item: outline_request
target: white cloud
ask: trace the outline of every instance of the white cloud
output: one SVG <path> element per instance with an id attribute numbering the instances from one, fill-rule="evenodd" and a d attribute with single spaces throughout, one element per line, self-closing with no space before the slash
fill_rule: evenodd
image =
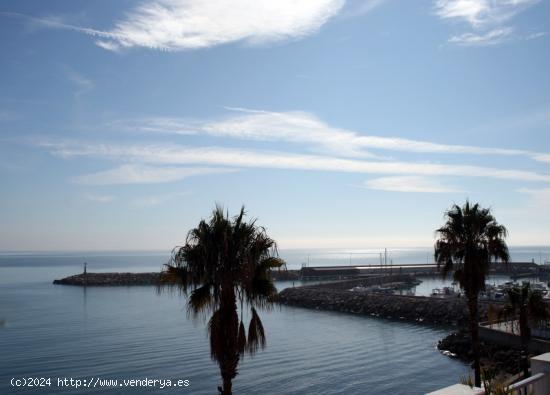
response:
<path id="1" fill-rule="evenodd" d="M 153 133 L 180 134 L 187 135 L 202 133 L 214 136 L 248 140 L 271 141 L 283 141 L 293 143 L 308 143 L 308 148 L 312 147 L 321 152 L 344 157 L 362 157 L 381 158 L 368 150 L 377 149 L 407 152 L 452 154 L 501 155 L 517 155 L 526 156 L 536 160 L 546 162 L 548 154 L 531 152 L 524 150 L 444 144 L 393 137 L 384 137 L 361 134 L 357 132 L 339 128 L 329 125 L 310 113 L 298 111 L 281 112 L 259 111 L 231 108 L 243 114 L 226 117 L 217 121 L 190 121 L 185 119 L 156 117 L 143 119 L 133 122 L 115 122 L 109 126 L 117 130 L 121 129 Z"/>
<path id="2" fill-rule="evenodd" d="M 40 144 L 49 148 L 53 154 L 67 158 L 83 156 L 96 157 L 133 162 L 138 162 L 156 165 L 200 165 L 236 167 L 330 171 L 375 174 L 388 174 L 481 177 L 503 179 L 550 182 L 550 174 L 544 174 L 528 171 L 465 165 L 448 165 L 442 164 L 388 161 L 378 162 L 346 159 L 324 156 L 291 154 L 271 151 L 248 150 L 214 147 L 191 147 L 172 145 L 156 146 L 146 145 L 131 145 L 64 143 L 49 142 Z M 139 171 L 134 172 L 131 165 L 125 165 L 118 169 L 102 173 L 96 179 L 93 175 L 83 179 L 89 182 L 121 182 L 133 177 L 151 182 L 159 175 L 155 170 L 143 174 Z M 163 179 L 170 180 L 176 177 L 170 169 Z"/>
<path id="3" fill-rule="evenodd" d="M 504 41 L 509 38 L 513 31 L 513 29 L 508 27 L 504 27 L 488 31 L 480 34 L 474 33 L 465 33 L 460 35 L 452 36 L 449 40 L 450 44 L 451 43 L 457 44 L 465 46 L 484 46 L 500 44 Z"/>
<path id="4" fill-rule="evenodd" d="M 96 40 L 95 43 L 98 46 L 104 49 L 114 52 L 118 52 L 120 51 L 120 47 L 116 42 L 103 40 Z"/>
<path id="5" fill-rule="evenodd" d="M 468 22 L 472 27 L 477 28 L 500 24 L 510 20 L 517 14 L 527 8 L 539 2 L 539 0 L 436 0 L 435 5 L 437 15 L 442 18 L 462 20 Z"/>
<path id="6" fill-rule="evenodd" d="M 531 40 L 540 38 L 546 35 L 547 33 L 543 31 L 539 31 L 541 32 L 537 32 L 531 33 L 526 36 L 526 40 Z"/>
<path id="7" fill-rule="evenodd" d="M 448 41 L 455 44 L 474 46 L 494 45 L 503 42 L 511 37 L 514 28 L 502 25 L 509 22 L 519 13 L 541 1 L 539 0 L 435 0 L 435 11 L 436 15 L 443 19 L 455 20 L 467 23 L 476 31 L 453 36 Z"/>
<path id="8" fill-rule="evenodd" d="M 375 156 L 363 149 L 369 146 L 360 143 L 360 137 L 357 133 L 332 127 L 323 122 L 313 115 L 305 112 L 279 112 L 255 111 L 240 109 L 235 109 L 246 114 L 235 116 L 216 122 L 205 122 L 198 126 L 200 131 L 213 135 L 249 140 L 280 141 L 286 141 L 296 143 L 309 143 L 320 148 L 325 152 L 334 153 L 345 156 Z"/>
<path id="9" fill-rule="evenodd" d="M 534 159 L 540 162 L 550 163 L 550 154 L 541 154 L 536 153 L 532 154 L 533 159 Z"/>
<path id="10" fill-rule="evenodd" d="M 447 193 L 460 192 L 456 189 L 447 187 L 435 180 L 427 177 L 415 176 L 395 176 L 393 177 L 384 177 L 368 180 L 365 184 L 366 188 L 377 190 L 401 192 L 439 193 Z"/>
<path id="11" fill-rule="evenodd" d="M 80 176 L 75 178 L 73 182 L 86 185 L 102 185 L 125 184 L 163 183 L 176 181 L 193 176 L 226 173 L 236 171 L 232 169 L 183 167 L 156 167 L 133 164 L 126 164 L 114 169 L 99 172 Z"/>
<path id="12" fill-rule="evenodd" d="M 437 15 L 442 18 L 457 18 L 464 19 L 473 25 L 478 25 L 481 21 L 483 13 L 486 13 L 489 7 L 489 1 L 480 0 L 437 0 L 435 6 Z"/>
<path id="13" fill-rule="evenodd" d="M 94 43 L 100 47 L 112 51 L 118 51 L 125 48 L 141 47 L 172 51 L 200 49 L 235 42 L 243 42 L 254 45 L 301 39 L 314 34 L 332 18 L 339 14 L 347 0 L 276 0 L 235 0 L 231 1 L 219 0 L 149 0 L 141 2 L 127 13 L 124 18 L 115 23 L 112 29 L 104 31 L 76 26 L 65 22 L 63 18 L 52 16 L 39 18 L 17 13 L 2 13 L 2 15 L 23 18 L 39 27 L 63 29 L 81 32 L 98 38 Z M 371 0 L 358 9 L 363 13 L 368 12 L 382 0 Z"/>
<path id="14" fill-rule="evenodd" d="M 304 0 L 297 2 L 293 0 L 236 0 L 232 1 L 216 0 L 205 1 L 201 0 L 155 0 L 144 2 L 129 12 L 124 19 L 116 23 L 114 28 L 108 33 L 108 37 L 96 42 L 101 47 L 112 50 L 120 48 L 145 47 L 167 50 L 185 50 L 210 47 L 233 42 L 244 41 L 251 44 L 260 44 L 302 38 L 316 33 L 325 23 L 339 12 L 346 0 Z"/>
<path id="15" fill-rule="evenodd" d="M 201 126 L 200 124 L 193 121 L 179 118 L 161 117 L 150 117 L 131 120 L 117 120 L 109 122 L 105 125 L 110 129 L 116 131 L 144 132 L 149 133 L 169 134 L 190 135 L 197 134 L 197 130 L 200 130 Z"/>

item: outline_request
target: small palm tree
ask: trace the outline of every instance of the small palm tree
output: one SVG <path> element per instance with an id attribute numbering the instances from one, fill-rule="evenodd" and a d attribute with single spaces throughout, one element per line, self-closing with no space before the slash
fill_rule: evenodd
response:
<path id="1" fill-rule="evenodd" d="M 549 319 L 550 315 L 547 307 L 543 299 L 542 293 L 538 290 L 534 290 L 530 287 L 530 283 L 524 283 L 521 287 L 515 286 L 507 290 L 508 301 L 503 310 L 503 314 L 506 319 L 513 318 L 518 320 L 523 356 L 522 364 L 524 377 L 529 377 L 528 343 L 531 338 L 531 327 Z"/>
<path id="2" fill-rule="evenodd" d="M 270 270 L 284 266 L 284 261 L 279 260 L 275 241 L 268 237 L 264 228 L 255 225 L 255 221 L 244 222 L 245 211 L 243 206 L 238 216 L 230 220 L 221 207 L 217 205 L 209 221 L 202 220 L 197 227 L 189 231 L 185 246 L 174 248 L 170 263 L 165 267 L 167 283 L 178 286 L 188 297 L 188 313 L 196 318 L 200 314 L 212 313 L 208 323 L 211 357 L 219 365 L 224 387 L 218 387 L 219 392 L 224 395 L 230 395 L 232 391 L 232 380 L 236 377 L 239 360 L 246 353 L 252 355 L 260 348 L 265 347 L 266 340 L 264 328 L 256 309 L 270 307 L 278 294 L 271 280 Z M 246 332 L 243 320 L 243 309 L 245 304 L 251 308 L 251 318 Z M 238 312 L 237 301 L 240 306 L 240 320 Z"/>
<path id="3" fill-rule="evenodd" d="M 482 208 L 477 204 L 471 204 L 467 200 L 463 208 L 455 204 L 445 214 L 446 223 L 435 232 L 438 238 L 435 244 L 435 259 L 444 277 L 452 270 L 454 279 L 464 291 L 467 300 L 469 312 L 469 323 L 474 359 L 475 385 L 479 387 L 481 383 L 480 355 L 478 299 L 479 293 L 485 289 L 485 282 L 489 269 L 490 263 L 493 258 L 506 263 L 510 260 L 507 246 L 504 240 L 507 235 L 505 227 L 497 223 L 489 209 Z"/>

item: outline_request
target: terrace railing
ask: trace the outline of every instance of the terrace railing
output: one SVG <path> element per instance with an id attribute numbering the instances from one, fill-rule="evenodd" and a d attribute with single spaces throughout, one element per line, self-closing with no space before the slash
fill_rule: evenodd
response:
<path id="1" fill-rule="evenodd" d="M 537 373 L 527 378 L 513 384 L 508 387 L 512 394 L 517 395 L 528 395 L 532 394 L 536 395 L 535 388 L 535 384 L 542 381 L 549 373 Z"/>
<path id="2" fill-rule="evenodd" d="M 533 373 L 532 376 L 513 384 L 508 387 L 508 390 L 514 395 L 550 395 L 550 353 L 546 353 L 531 358 L 531 369 Z M 429 395 L 453 395 L 462 394 L 481 395 L 485 393 L 485 390 L 476 387 L 472 388 L 461 384 L 455 384 L 455 385 L 444 388 L 428 394 Z"/>

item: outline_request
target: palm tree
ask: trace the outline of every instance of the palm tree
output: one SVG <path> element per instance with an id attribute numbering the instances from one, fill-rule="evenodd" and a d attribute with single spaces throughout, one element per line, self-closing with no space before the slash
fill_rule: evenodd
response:
<path id="1" fill-rule="evenodd" d="M 531 338 L 531 326 L 535 325 L 549 319 L 550 315 L 543 299 L 543 295 L 540 291 L 531 289 L 530 283 L 524 283 L 521 287 L 515 286 L 507 290 L 508 301 L 503 310 L 503 315 L 507 318 L 517 318 L 518 320 L 523 356 L 522 365 L 525 378 L 529 376 L 528 343 Z"/>
<path id="2" fill-rule="evenodd" d="M 446 223 L 435 232 L 439 237 L 435 244 L 435 259 L 444 276 L 453 271 L 453 277 L 464 291 L 467 301 L 469 312 L 469 323 L 474 359 L 475 385 L 479 387 L 481 383 L 480 358 L 478 299 L 479 292 L 485 290 L 485 281 L 489 270 L 490 262 L 493 259 L 506 263 L 510 260 L 507 246 L 504 240 L 507 235 L 505 227 L 497 223 L 489 209 L 482 208 L 477 204 L 471 204 L 467 200 L 464 206 L 453 205 L 445 214 Z"/>
<path id="3" fill-rule="evenodd" d="M 275 241 L 268 237 L 264 228 L 256 226 L 254 221 L 244 222 L 245 211 L 243 206 L 238 216 L 231 219 L 225 215 L 221 206 L 216 206 L 209 221 L 201 220 L 197 227 L 189 231 L 185 246 L 174 248 L 170 263 L 166 265 L 166 277 L 168 283 L 179 287 L 188 297 L 188 313 L 196 318 L 200 314 L 212 313 L 208 324 L 211 358 L 218 363 L 224 387 L 218 387 L 219 392 L 224 395 L 232 394 L 232 380 L 236 377 L 239 360 L 246 353 L 253 355 L 260 347 L 264 349 L 266 341 L 264 328 L 256 309 L 271 307 L 277 295 L 270 274 L 271 269 L 284 267 L 284 261 L 279 259 Z M 243 320 L 243 309 L 245 305 L 251 308 L 250 322 L 246 332 Z M 238 313 L 237 301 L 240 306 L 240 319 Z"/>

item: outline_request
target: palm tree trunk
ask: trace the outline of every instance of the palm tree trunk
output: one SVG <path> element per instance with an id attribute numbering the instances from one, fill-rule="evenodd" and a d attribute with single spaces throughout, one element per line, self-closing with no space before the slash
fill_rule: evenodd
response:
<path id="1" fill-rule="evenodd" d="M 520 315 L 519 319 L 520 329 L 520 334 L 522 349 L 522 365 L 524 377 L 525 378 L 529 377 L 529 369 L 528 348 L 528 344 L 530 337 L 530 329 L 528 323 L 526 307 L 522 306 L 520 308 Z"/>
<path id="2" fill-rule="evenodd" d="M 480 354 L 479 327 L 478 304 L 478 295 L 476 294 L 474 295 L 469 295 L 468 298 L 469 316 L 470 314 L 469 321 L 470 331 L 472 343 L 472 349 L 474 357 L 474 367 L 475 387 L 481 387 L 481 377 Z"/>
<path id="3" fill-rule="evenodd" d="M 232 379 L 228 377 L 224 377 L 223 380 L 223 387 L 220 392 L 221 394 L 222 395 L 231 395 L 232 393 Z"/>
<path id="4" fill-rule="evenodd" d="M 223 382 L 223 388 L 219 389 L 222 395 L 232 395 L 232 380 L 237 376 L 237 366 L 239 361 L 239 357 L 237 341 L 238 335 L 238 319 L 236 299 L 232 284 L 222 287 L 222 293 L 220 303 L 220 310 L 222 315 L 223 329 L 223 358 L 219 361 L 220 371 Z"/>

